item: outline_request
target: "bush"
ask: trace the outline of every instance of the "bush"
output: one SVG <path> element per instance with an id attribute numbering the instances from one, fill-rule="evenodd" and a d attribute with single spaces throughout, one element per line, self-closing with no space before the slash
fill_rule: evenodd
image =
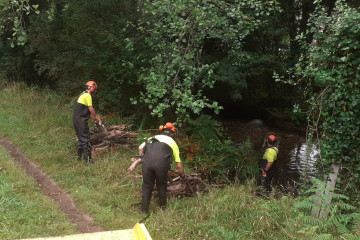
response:
<path id="1" fill-rule="evenodd" d="M 180 151 L 182 155 L 182 159 L 190 165 L 196 172 L 200 173 L 203 177 L 208 179 L 212 182 L 224 183 L 228 181 L 236 180 L 244 180 L 252 176 L 253 172 L 249 166 L 249 162 L 252 146 L 249 140 L 237 147 L 224 133 L 220 123 L 216 121 L 209 116 L 205 115 L 202 115 L 195 120 L 190 120 L 187 122 L 186 131 L 189 135 L 179 141 Z"/>

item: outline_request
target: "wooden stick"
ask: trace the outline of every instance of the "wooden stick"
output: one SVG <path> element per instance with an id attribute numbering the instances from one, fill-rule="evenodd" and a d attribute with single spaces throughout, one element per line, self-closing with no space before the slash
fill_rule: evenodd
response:
<path id="1" fill-rule="evenodd" d="M 131 165 L 127 170 L 128 175 L 129 174 L 134 170 L 137 165 L 141 163 L 141 159 L 137 159 L 139 160 L 134 161 Z"/>

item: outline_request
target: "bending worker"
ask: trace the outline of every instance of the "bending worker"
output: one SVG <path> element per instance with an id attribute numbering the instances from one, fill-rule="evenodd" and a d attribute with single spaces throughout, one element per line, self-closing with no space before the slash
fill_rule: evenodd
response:
<path id="1" fill-rule="evenodd" d="M 89 127 L 87 122 L 89 118 L 90 118 L 97 122 L 103 122 L 98 118 L 96 117 L 96 113 L 93 107 L 92 100 L 92 96 L 97 88 L 97 84 L 93 81 L 88 81 L 85 85 L 85 91 L 81 93 L 79 97 L 74 106 L 74 110 L 72 119 L 73 123 L 78 140 L 78 161 L 85 160 L 87 164 L 91 163 L 91 155 L 90 134 Z"/>
<path id="2" fill-rule="evenodd" d="M 266 140 L 266 144 L 267 148 L 263 156 L 259 161 L 259 173 L 261 174 L 260 179 L 261 177 L 261 184 L 264 189 L 268 192 L 272 191 L 271 190 L 271 182 L 274 176 L 275 168 L 278 152 L 278 148 L 276 147 L 277 139 L 275 134 L 273 133 L 268 133 Z"/>
<path id="3" fill-rule="evenodd" d="M 142 170 L 143 178 L 142 193 L 141 210 L 144 214 L 148 212 L 151 198 L 155 183 L 158 189 L 159 203 L 162 209 L 166 209 L 167 197 L 167 181 L 168 171 L 170 170 L 173 159 L 175 160 L 181 178 L 184 179 L 185 177 L 183 164 L 181 162 L 179 155 L 179 147 L 173 139 L 177 131 L 172 123 L 168 122 L 165 126 L 160 125 L 159 130 L 162 131 L 162 135 L 157 135 L 148 139 L 147 142 L 142 143 L 139 147 L 139 155 L 142 156 Z"/>

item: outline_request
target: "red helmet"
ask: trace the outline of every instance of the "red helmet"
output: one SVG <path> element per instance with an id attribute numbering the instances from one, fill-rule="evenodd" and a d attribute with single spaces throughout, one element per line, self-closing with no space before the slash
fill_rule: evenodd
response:
<path id="1" fill-rule="evenodd" d="M 92 93 L 97 89 L 97 84 L 93 81 L 89 81 L 84 85 L 87 86 L 87 90 L 91 91 L 89 92 Z"/>
<path id="2" fill-rule="evenodd" d="M 177 132 L 175 127 L 174 126 L 171 122 L 167 122 L 164 127 L 162 124 L 161 126 L 160 124 L 159 129 L 160 131 L 171 130 L 175 135 L 176 133 Z"/>
<path id="3" fill-rule="evenodd" d="M 272 145 L 276 143 L 277 139 L 275 135 L 274 134 L 270 134 L 272 135 L 269 135 L 267 141 L 268 139 L 268 143 Z"/>

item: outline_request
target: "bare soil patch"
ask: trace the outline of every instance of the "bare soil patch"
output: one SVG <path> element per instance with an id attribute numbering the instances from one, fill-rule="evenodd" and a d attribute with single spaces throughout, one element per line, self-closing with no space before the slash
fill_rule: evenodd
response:
<path id="1" fill-rule="evenodd" d="M 75 203 L 71 196 L 68 194 L 61 188 L 58 185 L 52 178 L 41 170 L 36 164 L 32 162 L 14 146 L 11 142 L 6 139 L 0 134 L 0 144 L 10 155 L 25 171 L 25 172 L 35 180 L 44 194 L 56 202 L 61 210 L 66 214 L 71 222 L 76 225 L 78 231 L 82 233 L 86 233 L 104 231 L 102 227 L 93 224 L 93 218 L 85 213 L 75 205 Z"/>

